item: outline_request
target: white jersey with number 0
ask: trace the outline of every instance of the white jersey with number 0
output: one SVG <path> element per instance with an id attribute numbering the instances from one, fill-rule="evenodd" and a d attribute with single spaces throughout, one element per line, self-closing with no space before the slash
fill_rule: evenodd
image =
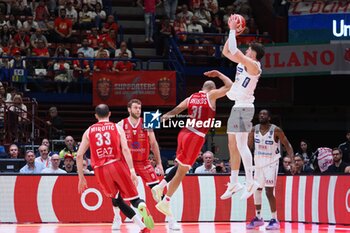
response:
<path id="1" fill-rule="evenodd" d="M 255 101 L 254 92 L 257 84 L 262 71 L 261 70 L 261 63 L 256 61 L 257 66 L 258 64 L 259 70 L 259 74 L 257 75 L 250 75 L 245 69 L 244 65 L 240 63 L 237 65 L 236 72 L 235 80 L 230 90 L 226 94 L 229 99 L 234 100 L 238 103 L 248 103 L 252 104 Z"/>
<path id="2" fill-rule="evenodd" d="M 254 152 L 254 156 L 255 166 L 260 167 L 262 167 L 270 164 L 274 162 L 278 161 L 281 156 L 280 153 L 280 142 L 275 142 L 275 137 L 274 132 L 276 127 L 273 123 L 267 133 L 264 134 L 266 135 L 262 135 L 260 129 L 260 124 L 259 124 L 255 126 L 254 127 L 254 145 L 255 147 Z"/>

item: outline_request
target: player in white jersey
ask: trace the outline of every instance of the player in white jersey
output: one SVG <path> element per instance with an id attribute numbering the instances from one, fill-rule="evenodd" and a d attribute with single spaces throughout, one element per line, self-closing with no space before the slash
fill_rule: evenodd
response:
<path id="1" fill-rule="evenodd" d="M 274 188 L 276 187 L 279 164 L 279 160 L 281 156 L 281 143 L 287 151 L 287 157 L 288 155 L 291 159 L 294 154 L 293 149 L 282 129 L 273 124 L 270 123 L 271 117 L 269 111 L 264 109 L 259 112 L 259 124 L 253 127 L 249 135 L 248 143 L 250 148 L 254 151 L 255 172 L 254 179 L 259 183 L 259 187 L 254 194 L 254 202 L 256 210 L 256 215 L 250 223 L 245 227 L 248 229 L 252 229 L 264 225 L 264 221 L 261 216 L 262 190 L 265 186 L 265 190 L 270 206 L 272 218 L 266 228 L 268 230 L 278 230 L 280 227 L 277 217 L 276 204 L 276 199 L 274 193 Z"/>
<path id="2" fill-rule="evenodd" d="M 251 43 L 244 55 L 237 47 L 236 38 L 236 23 L 232 14 L 228 22 L 230 30 L 229 37 L 223 49 L 223 53 L 227 58 L 236 63 L 238 62 L 235 80 L 229 92 L 226 94 L 228 98 L 235 101 L 227 124 L 228 142 L 230 157 L 231 172 L 230 181 L 227 185 L 227 189 L 220 199 L 228 199 L 235 193 L 241 190 L 243 187 L 238 181 L 238 176 L 241 159 L 242 158 L 246 176 L 246 187 L 242 195 L 242 199 L 250 197 L 258 187 L 258 185 L 253 179 L 252 155 L 248 147 L 248 136 L 252 126 L 251 120 L 252 121 L 254 114 L 254 92 L 260 76 L 262 72 L 259 60 L 264 56 L 264 49 L 262 45 L 258 43 Z"/>

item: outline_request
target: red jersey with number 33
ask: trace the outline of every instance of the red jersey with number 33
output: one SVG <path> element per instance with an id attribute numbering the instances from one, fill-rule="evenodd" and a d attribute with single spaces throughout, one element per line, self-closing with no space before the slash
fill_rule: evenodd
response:
<path id="1" fill-rule="evenodd" d="M 125 132 L 126 137 L 128 144 L 128 146 L 130 150 L 132 155 L 133 161 L 143 161 L 147 160 L 149 156 L 150 148 L 148 132 L 147 130 L 143 128 L 143 119 L 141 118 L 140 117 L 138 122 L 135 126 L 131 124 L 129 118 L 125 118 L 122 122 L 123 128 Z"/>
<path id="2" fill-rule="evenodd" d="M 90 143 L 91 163 L 92 168 L 102 166 L 109 162 L 112 162 L 112 160 L 122 160 L 123 158 L 121 151 L 120 136 L 116 124 L 111 122 L 99 122 L 89 127 L 88 134 Z"/>
<path id="3" fill-rule="evenodd" d="M 186 127 L 191 130 L 195 132 L 196 130 L 202 133 L 206 134 L 209 130 L 212 127 L 201 124 L 206 121 L 210 120 L 210 122 L 214 120 L 215 114 L 215 110 L 211 105 L 209 101 L 208 94 L 203 92 L 198 92 L 193 94 L 189 97 L 188 104 L 188 114 L 191 118 L 187 120 L 193 122 L 193 118 L 195 121 L 194 127 Z M 190 125 L 193 126 L 193 124 Z"/>

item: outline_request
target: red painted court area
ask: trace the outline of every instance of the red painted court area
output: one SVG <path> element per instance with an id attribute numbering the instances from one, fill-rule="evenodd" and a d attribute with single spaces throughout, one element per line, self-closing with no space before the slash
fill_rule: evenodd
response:
<path id="1" fill-rule="evenodd" d="M 346 233 L 350 232 L 350 226 L 336 225 L 332 225 L 293 223 L 281 223 L 281 229 L 276 231 L 266 231 L 264 227 L 254 230 L 245 230 L 245 223 L 226 223 L 181 223 L 181 231 L 172 231 L 167 228 L 166 224 L 156 224 L 152 232 L 159 233 L 167 233 L 171 232 L 176 233 L 227 233 L 231 232 L 238 233 L 244 233 L 265 232 L 274 233 L 278 232 L 285 233 Z M 139 231 L 138 227 L 131 223 L 125 223 L 120 231 L 111 231 L 111 224 L 105 224 L 0 224 L 0 232 L 3 233 L 91 233 L 104 233 L 108 232 L 129 233 L 138 233 Z M 267 225 L 266 221 L 265 225 Z"/>

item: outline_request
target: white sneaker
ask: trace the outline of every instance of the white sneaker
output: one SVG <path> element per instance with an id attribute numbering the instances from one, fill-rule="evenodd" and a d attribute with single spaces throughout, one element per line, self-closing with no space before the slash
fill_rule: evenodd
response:
<path id="1" fill-rule="evenodd" d="M 176 220 L 172 218 L 169 218 L 168 221 L 168 225 L 170 230 L 177 231 L 181 230 L 180 224 L 178 224 Z"/>
<path id="2" fill-rule="evenodd" d="M 158 185 L 156 185 L 151 189 L 153 198 L 157 203 L 160 202 L 163 195 L 163 190 L 165 189 L 163 189 Z"/>
<path id="3" fill-rule="evenodd" d="M 159 202 L 156 206 L 157 209 L 162 213 L 167 216 L 173 216 L 172 212 L 170 208 L 170 202 L 163 199 L 163 200 Z"/>
<path id="4" fill-rule="evenodd" d="M 227 188 L 224 194 L 220 197 L 222 199 L 220 200 L 224 200 L 230 198 L 233 194 L 238 192 L 243 189 L 243 186 L 238 182 L 233 184 L 231 183 L 227 183 Z"/>
<path id="5" fill-rule="evenodd" d="M 122 223 L 121 219 L 114 219 L 113 223 L 112 224 L 112 230 L 120 230 L 121 229 L 121 225 Z"/>
<path id="6" fill-rule="evenodd" d="M 242 195 L 240 199 L 242 200 L 244 199 L 248 199 L 259 187 L 259 183 L 256 182 L 256 181 L 252 181 L 254 182 L 247 183 L 245 187 Z"/>

